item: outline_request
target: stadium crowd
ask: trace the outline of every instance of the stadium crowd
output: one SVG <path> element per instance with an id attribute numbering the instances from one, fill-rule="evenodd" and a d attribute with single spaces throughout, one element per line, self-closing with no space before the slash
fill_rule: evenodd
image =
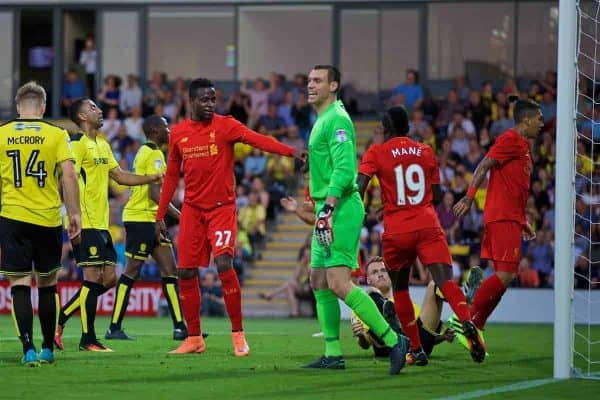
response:
<path id="1" fill-rule="evenodd" d="M 465 194 L 475 168 L 497 136 L 514 125 L 508 96 L 513 93 L 522 98 L 530 98 L 541 103 L 545 126 L 535 142 L 531 144 L 534 165 L 527 214 L 537 233 L 537 238 L 524 246 L 518 281 L 513 285 L 524 287 L 549 287 L 553 285 L 554 197 L 554 170 L 556 126 L 556 74 L 549 70 L 542 79 L 532 80 L 527 87 L 518 87 L 513 79 L 496 82 L 484 82 L 481 87 L 470 87 L 467 80 L 459 78 L 444 98 L 434 98 L 418 82 L 418 72 L 409 70 L 403 83 L 394 88 L 390 97 L 382 100 L 382 106 L 404 105 L 410 113 L 410 136 L 431 145 L 438 155 L 442 188 L 445 192 L 443 202 L 437 206 L 438 215 L 452 250 L 454 278 L 460 281 L 466 268 L 483 263 L 478 256 L 483 221 L 482 212 L 486 191 L 485 186 L 477 192 L 476 205 L 464 219 L 458 220 L 452 212 L 452 205 Z M 238 143 L 236 150 L 237 205 L 239 216 L 239 232 L 236 247 L 235 267 L 242 281 L 246 270 L 253 260 L 258 259 L 267 239 L 268 225 L 276 223 L 280 212 L 279 199 L 295 192 L 302 179 L 299 164 L 288 158 L 268 155 Z M 154 72 L 147 84 L 140 84 L 136 76 L 128 75 L 124 84 L 119 76 L 110 75 L 105 77 L 101 91 L 95 97 L 106 115 L 102 130 L 122 167 L 131 170 L 136 151 L 145 139 L 141 128 L 144 117 L 154 113 L 164 116 L 171 125 L 179 122 L 189 114 L 186 80 L 180 77 L 168 81 L 166 73 Z M 306 75 L 296 74 L 290 82 L 281 74 L 273 72 L 268 83 L 261 79 L 241 81 L 238 89 L 227 93 L 220 87 L 217 91 L 217 113 L 231 115 L 252 128 L 297 148 L 305 148 L 315 115 L 306 101 Z M 583 236 L 577 236 L 576 247 L 579 255 L 574 261 L 576 271 L 596 283 L 600 274 L 596 266 L 587 262 L 588 255 L 597 253 L 585 236 L 590 230 L 593 242 L 598 241 L 600 230 L 596 229 L 600 208 L 591 206 L 597 194 L 589 183 L 595 161 L 589 143 L 580 141 L 578 145 L 578 188 L 577 209 L 579 213 L 576 229 Z M 361 238 L 361 259 L 382 255 L 381 243 L 382 225 L 379 221 L 381 194 L 376 182 L 369 189 L 365 202 L 367 214 Z M 124 265 L 124 237 L 120 211 L 128 198 L 128 190 L 114 183 L 111 187 L 111 230 L 121 265 Z M 62 102 L 65 107 L 84 90 L 84 81 L 70 70 L 65 79 Z M 581 131 L 596 139 L 596 121 L 600 123 L 600 113 L 589 105 L 581 110 Z M 69 255 L 69 243 L 65 240 L 62 279 L 78 279 L 75 261 Z M 424 285 L 431 279 L 423 266 L 415 265 L 410 283 Z M 157 266 L 150 261 L 142 269 L 142 278 L 146 280 L 161 279 Z M 381 129 L 375 127 L 370 144 L 383 140 Z M 350 110 L 356 112 L 356 99 L 344 98 Z M 183 191 L 178 189 L 174 203 L 181 205 Z M 177 225 L 171 220 L 170 228 L 173 238 L 177 237 Z M 587 279 L 576 279 L 576 287 L 587 287 Z M 355 115 L 357 119 L 369 117 Z"/>

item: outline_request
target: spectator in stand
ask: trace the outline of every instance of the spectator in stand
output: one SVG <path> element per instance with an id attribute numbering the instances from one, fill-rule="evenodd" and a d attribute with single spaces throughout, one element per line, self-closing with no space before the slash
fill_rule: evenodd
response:
<path id="1" fill-rule="evenodd" d="M 82 79 L 80 79 L 77 73 L 74 69 L 70 69 L 66 75 L 63 85 L 61 104 L 62 115 L 67 116 L 70 105 L 77 99 L 85 96 L 86 92 L 85 84 Z"/>
<path id="2" fill-rule="evenodd" d="M 203 271 L 201 278 L 201 315 L 215 317 L 225 317 L 225 308 L 222 288 L 216 272 L 210 268 Z"/>
<path id="3" fill-rule="evenodd" d="M 262 116 L 267 114 L 268 108 L 268 99 L 269 93 L 266 88 L 263 79 L 258 77 L 254 82 L 253 88 L 250 89 L 248 79 L 243 79 L 240 91 L 249 96 L 250 100 L 251 111 L 249 117 L 250 121 L 249 125 L 253 125 Z"/>
<path id="4" fill-rule="evenodd" d="M 218 114 L 223 115 L 227 115 L 227 109 L 228 109 L 227 105 L 225 101 L 225 94 L 223 89 L 218 87 L 215 91 L 216 100 L 215 111 Z"/>
<path id="5" fill-rule="evenodd" d="M 238 91 L 235 91 L 230 97 L 227 106 L 227 114 L 233 117 L 243 124 L 247 124 L 251 112 L 250 101 L 250 97 Z"/>
<path id="6" fill-rule="evenodd" d="M 265 173 L 267 165 L 267 158 L 260 149 L 253 148 L 251 154 L 245 159 L 244 164 L 244 170 L 245 180 L 249 181 L 255 177 L 262 177 Z"/>
<path id="7" fill-rule="evenodd" d="M 505 81 L 502 92 L 506 95 L 514 94 L 519 92 L 519 90 L 513 78 L 507 78 Z"/>
<path id="8" fill-rule="evenodd" d="M 460 125 L 456 125 L 450 135 L 449 138 L 451 142 L 451 148 L 452 152 L 456 154 L 460 157 L 461 161 L 466 156 L 469 151 L 469 140 L 466 135 L 464 129 Z"/>
<path id="9" fill-rule="evenodd" d="M 486 109 L 492 111 L 492 107 L 495 100 L 494 97 L 493 87 L 491 82 L 489 81 L 484 81 L 482 85 L 481 98 L 481 102 Z"/>
<path id="10" fill-rule="evenodd" d="M 436 206 L 436 210 L 441 226 L 445 233 L 449 245 L 455 244 L 459 236 L 458 233 L 460 226 L 458 218 L 454 214 L 452 209 L 455 199 L 453 194 L 450 190 L 444 193 L 442 202 Z"/>
<path id="11" fill-rule="evenodd" d="M 297 103 L 298 99 L 300 93 L 306 93 L 307 81 L 307 76 L 304 74 L 299 73 L 294 76 L 294 80 L 292 90 L 291 88 L 292 97 L 292 101 L 293 103 Z"/>
<path id="12" fill-rule="evenodd" d="M 479 133 L 479 144 L 484 152 L 486 152 L 489 150 L 493 143 L 492 139 L 490 135 L 490 131 L 488 129 L 484 128 Z"/>
<path id="13" fill-rule="evenodd" d="M 556 98 L 557 90 L 557 74 L 555 71 L 549 70 L 547 71 L 546 71 L 544 79 L 540 81 L 540 85 L 544 88 L 544 92 L 547 92 L 551 94 L 553 98 Z"/>
<path id="14" fill-rule="evenodd" d="M 133 108 L 142 106 L 142 92 L 138 84 L 138 78 L 132 74 L 127 74 L 127 85 L 121 92 L 119 103 L 119 107 L 121 114 L 127 117 L 131 115 Z"/>
<path id="15" fill-rule="evenodd" d="M 143 143 L 147 140 L 146 139 L 142 128 L 143 122 L 142 113 L 142 109 L 139 107 L 133 107 L 131 110 L 131 115 L 124 120 L 124 123 L 126 130 L 127 135 L 134 140 L 137 140 Z"/>
<path id="16" fill-rule="evenodd" d="M 248 205 L 239 212 L 239 224 L 240 228 L 247 232 L 250 242 L 255 253 L 262 246 L 266 231 L 265 221 L 266 223 L 266 209 L 258 201 L 258 193 L 251 191 L 248 196 Z"/>
<path id="17" fill-rule="evenodd" d="M 457 93 L 456 89 L 451 89 L 448 93 L 447 97 L 445 101 L 442 105 L 439 113 L 436 120 L 435 125 L 443 134 L 445 138 L 448 126 L 452 121 L 455 112 L 462 112 L 463 108 Z"/>
<path id="18" fill-rule="evenodd" d="M 400 94 L 404 96 L 406 103 L 407 108 L 412 109 L 410 110 L 420 107 L 424 96 L 424 92 L 422 88 L 418 82 L 418 72 L 413 69 L 409 69 L 406 71 L 405 82 L 399 85 L 392 90 L 392 97 L 395 97 Z"/>
<path id="19" fill-rule="evenodd" d="M 311 106 L 307 103 L 307 99 L 306 92 L 302 90 L 298 92 L 297 99 L 296 103 L 292 107 L 291 113 L 294 120 L 295 124 L 298 128 L 301 137 L 307 144 L 312 125 L 311 120 L 312 110 Z"/>
<path id="20" fill-rule="evenodd" d="M 552 243 L 552 232 L 547 230 L 538 231 L 535 241 L 529 245 L 527 255 L 531 257 L 532 262 L 531 265 L 538 273 L 540 277 L 541 286 L 548 286 L 549 277 L 553 274 L 553 259 L 554 251 Z"/>
<path id="21" fill-rule="evenodd" d="M 521 259 L 519 266 L 518 278 L 520 287 L 535 288 L 540 287 L 540 278 L 537 270 L 531 268 L 533 261 L 529 255 Z"/>
<path id="22" fill-rule="evenodd" d="M 127 152 L 131 150 L 133 146 L 134 140 L 127 134 L 127 130 L 124 124 L 120 126 L 120 127 L 116 136 L 112 139 L 110 143 L 111 147 L 116 159 L 118 160 L 125 157 Z"/>
<path id="23" fill-rule="evenodd" d="M 414 109 L 412 115 L 412 117 L 409 123 L 409 132 L 408 136 L 416 140 L 418 140 L 423 137 L 423 133 L 429 126 L 428 122 L 424 118 L 424 112 L 420 109 Z"/>
<path id="24" fill-rule="evenodd" d="M 513 118 L 508 118 L 507 113 L 507 108 L 499 106 L 501 107 L 497 107 L 497 117 L 492 123 L 489 132 L 491 136 L 495 138 L 515 125 Z"/>
<path id="25" fill-rule="evenodd" d="M 485 155 L 480 146 L 476 138 L 470 138 L 468 141 L 468 153 L 463 157 L 463 162 L 466 168 L 469 172 L 473 173 L 479 163 Z"/>
<path id="26" fill-rule="evenodd" d="M 102 133 L 104 134 L 107 141 L 109 142 L 118 135 L 119 130 L 123 124 L 119 118 L 118 111 L 114 106 L 108 109 L 107 118 L 103 122 L 101 129 Z"/>
<path id="27" fill-rule="evenodd" d="M 155 70 L 152 74 L 151 79 L 143 93 L 142 108 L 142 116 L 146 116 L 150 115 L 154 113 L 154 109 L 157 104 L 164 99 L 164 92 L 168 90 L 168 87 L 166 83 L 166 78 L 165 74 Z"/>
<path id="28" fill-rule="evenodd" d="M 456 109 L 453 115 L 452 121 L 449 124 L 447 130 L 447 134 L 450 135 L 453 133 L 455 126 L 460 126 L 464 132 L 468 137 L 476 137 L 476 130 L 475 126 L 472 121 L 468 118 L 466 118 L 464 113 L 464 109 Z"/>
<path id="29" fill-rule="evenodd" d="M 97 70 L 97 52 L 94 37 L 90 35 L 88 35 L 85 40 L 85 47 L 80 54 L 79 63 L 81 65 L 84 67 L 86 75 L 87 90 L 90 98 L 95 101 L 96 90 L 95 81 Z"/>
<path id="30" fill-rule="evenodd" d="M 99 93 L 97 98 L 104 113 L 106 114 L 109 108 L 112 107 L 118 108 L 120 99 L 120 90 L 121 80 L 118 76 L 112 75 L 108 75 L 104 80 L 104 84 L 102 89 Z"/>
<path id="31" fill-rule="evenodd" d="M 270 87 L 268 93 L 268 100 L 269 104 L 274 104 L 278 106 L 284 102 L 285 94 L 285 88 L 283 87 L 285 79 L 282 75 L 275 72 L 271 73 Z"/>
<path id="32" fill-rule="evenodd" d="M 473 123 L 477 132 L 481 130 L 484 127 L 488 127 L 490 122 L 491 114 L 491 108 L 487 107 L 481 100 L 481 96 L 480 92 L 472 90 L 469 96 L 469 101 L 466 108 L 468 117 Z"/>
<path id="33" fill-rule="evenodd" d="M 466 103 L 469 97 L 470 89 L 464 76 L 459 76 L 455 81 L 455 89 L 459 98 L 461 102 Z"/>
<path id="34" fill-rule="evenodd" d="M 554 97 L 550 91 L 546 91 L 543 95 L 543 99 L 540 105 L 541 110 L 543 114 L 544 125 L 544 129 L 548 130 L 553 127 L 553 123 L 556 118 L 557 110 L 557 106 Z"/>
<path id="35" fill-rule="evenodd" d="M 292 114 L 293 100 L 292 91 L 285 91 L 284 101 L 278 105 L 278 110 L 277 115 L 282 118 L 286 126 L 289 127 L 294 124 L 294 120 Z"/>
<path id="36" fill-rule="evenodd" d="M 287 133 L 287 127 L 284 120 L 278 116 L 278 109 L 277 105 L 273 104 L 269 104 L 268 109 L 267 115 L 261 116 L 258 122 L 258 131 L 263 134 L 271 136 L 278 139 Z"/>
<path id="37" fill-rule="evenodd" d="M 168 123 L 174 123 L 176 120 L 180 112 L 179 108 L 179 104 L 175 100 L 173 91 L 165 91 L 164 95 L 163 108 L 163 114 L 162 116 L 166 119 Z"/>

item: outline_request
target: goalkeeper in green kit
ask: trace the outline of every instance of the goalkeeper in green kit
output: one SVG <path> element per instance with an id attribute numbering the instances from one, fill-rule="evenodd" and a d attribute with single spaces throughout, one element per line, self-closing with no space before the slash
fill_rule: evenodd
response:
<path id="1" fill-rule="evenodd" d="M 345 369 L 345 364 L 340 345 L 340 309 L 338 298 L 343 300 L 355 313 L 390 349 L 390 374 L 395 375 L 404 367 L 410 341 L 404 336 L 396 334 L 389 326 L 368 294 L 351 282 L 351 270 L 358 268 L 357 260 L 360 233 L 364 217 L 364 210 L 356 182 L 357 176 L 357 159 L 354 126 L 341 101 L 336 99 L 340 85 L 340 73 L 335 67 L 327 65 L 316 65 L 308 76 L 308 102 L 314 106 L 318 116 L 309 138 L 309 183 L 310 195 L 315 201 L 316 220 L 311 249 L 311 274 L 310 279 L 317 303 L 317 315 L 325 340 L 325 354 L 306 368 Z"/>

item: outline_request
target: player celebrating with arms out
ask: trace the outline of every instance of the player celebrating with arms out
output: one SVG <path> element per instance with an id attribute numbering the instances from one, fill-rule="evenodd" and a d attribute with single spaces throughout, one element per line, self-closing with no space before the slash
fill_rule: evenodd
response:
<path id="1" fill-rule="evenodd" d="M 151 254 L 158 264 L 160 269 L 163 292 L 167 302 L 173 325 L 173 340 L 183 340 L 187 335 L 187 330 L 183 321 L 178 295 L 175 258 L 173 253 L 171 241 L 165 237 L 157 238 L 155 234 L 155 220 L 160 194 L 160 183 L 150 184 L 133 187 L 131 195 L 123 210 L 123 220 L 126 232 L 126 247 L 127 265 L 117 284 L 111 323 L 105 335 L 106 340 L 116 339 L 121 340 L 133 339 L 122 328 L 122 322 L 127 309 L 131 290 L 145 260 Z M 165 119 L 157 115 L 151 115 L 144 120 L 142 128 L 147 139 L 146 143 L 141 146 L 134 160 L 134 172 L 141 175 L 162 174 L 167 170 L 164 155 L 160 148 L 168 142 L 169 128 Z M 179 219 L 180 212 L 170 203 L 168 211 L 172 217 Z"/>
<path id="2" fill-rule="evenodd" d="M 308 99 L 317 112 L 318 117 L 310 135 L 309 150 L 309 181 L 310 197 L 315 200 L 316 220 L 311 249 L 311 282 L 317 305 L 317 315 L 325 340 L 325 354 L 306 368 L 345 369 L 345 364 L 340 345 L 340 309 L 338 298 L 343 300 L 355 313 L 390 348 L 390 374 L 397 375 L 405 365 L 409 342 L 407 338 L 394 332 L 378 310 L 374 302 L 361 288 L 354 285 L 351 280 L 351 271 L 358 268 L 357 258 L 360 234 L 364 217 L 364 207 L 356 186 L 357 164 L 355 137 L 353 124 L 341 101 L 337 99 L 341 77 L 337 68 L 329 65 L 316 65 L 310 73 L 308 80 Z"/>
<path id="3" fill-rule="evenodd" d="M 206 347 L 200 330 L 200 293 L 198 275 L 198 268 L 208 266 L 212 252 L 222 284 L 226 309 L 231 321 L 234 356 L 248 356 L 250 349 L 245 338 L 242 322 L 241 290 L 238 278 L 233 266 L 233 255 L 236 238 L 237 224 L 235 198 L 233 147 L 235 143 L 242 142 L 268 152 L 305 159 L 305 151 L 299 151 L 253 131 L 231 117 L 215 114 L 216 96 L 214 85 L 208 79 L 196 79 L 190 83 L 189 92 L 192 117 L 173 127 L 169 142 L 168 164 L 156 218 L 158 229 L 167 233 L 163 220 L 180 178 L 180 172 L 183 171 L 185 196 L 181 212 L 178 241 L 180 296 L 183 313 L 188 325 L 188 337 L 173 353 L 179 354 L 204 352 Z"/>
<path id="4" fill-rule="evenodd" d="M 442 197 L 440 188 L 439 167 L 433 151 L 430 146 L 412 140 L 406 136 L 409 132 L 408 117 L 404 107 L 393 107 L 386 112 L 382 120 L 385 142 L 371 146 L 364 155 L 359 169 L 358 184 L 360 193 L 363 195 L 372 176 L 377 175 L 381 183 L 384 209 L 384 230 L 383 239 L 384 257 L 392 282 L 395 309 L 403 329 L 411 340 L 411 356 L 417 365 L 424 365 L 428 363 L 427 355 L 421 347 L 420 337 L 412 303 L 408 289 L 410 268 L 418 256 L 420 260 L 430 271 L 434 281 L 462 323 L 465 335 L 469 340 L 470 352 L 474 361 L 481 362 L 486 358 L 484 345 L 471 319 L 471 315 L 463 292 L 452 279 L 451 256 L 445 236 L 432 203 Z"/>
<path id="5" fill-rule="evenodd" d="M 521 256 L 521 236 L 530 241 L 535 238 L 535 232 L 526 220 L 525 208 L 529 193 L 532 162 L 528 139 L 535 139 L 543 125 L 542 114 L 539 104 L 531 100 L 517 100 L 514 106 L 515 127 L 500 135 L 482 161 L 478 164 L 466 195 L 454 207 L 455 214 L 460 217 L 466 214 L 472 205 L 474 196 L 490 171 L 484 214 L 484 228 L 481 246 L 481 258 L 492 260 L 495 273 L 484 281 L 474 299 L 471 308 L 474 322 L 478 329 L 483 329 L 488 318 L 499 303 L 509 284 L 516 277 Z"/>

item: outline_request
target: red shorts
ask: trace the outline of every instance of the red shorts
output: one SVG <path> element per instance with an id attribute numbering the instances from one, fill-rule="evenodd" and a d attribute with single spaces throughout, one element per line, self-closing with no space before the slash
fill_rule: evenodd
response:
<path id="1" fill-rule="evenodd" d="M 452 260 L 444 232 L 439 228 L 429 228 L 416 231 L 404 233 L 390 233 L 384 232 L 382 239 L 383 245 L 383 256 L 388 270 L 392 271 L 396 271 L 406 268 L 410 268 L 414 263 L 417 256 L 421 262 L 425 266 L 438 263 L 451 265 Z"/>
<path id="2" fill-rule="evenodd" d="M 178 239 L 178 267 L 185 269 L 209 266 L 211 251 L 214 257 L 224 254 L 233 255 L 236 240 L 237 226 L 237 217 L 235 204 L 228 205 L 205 211 L 184 204 L 181 211 Z"/>
<path id="3" fill-rule="evenodd" d="M 484 229 L 481 246 L 481 258 L 493 261 L 495 270 L 504 272 L 517 273 L 519 263 L 521 259 L 521 242 L 522 228 L 521 224 L 515 221 L 498 221 L 485 224 Z"/>

